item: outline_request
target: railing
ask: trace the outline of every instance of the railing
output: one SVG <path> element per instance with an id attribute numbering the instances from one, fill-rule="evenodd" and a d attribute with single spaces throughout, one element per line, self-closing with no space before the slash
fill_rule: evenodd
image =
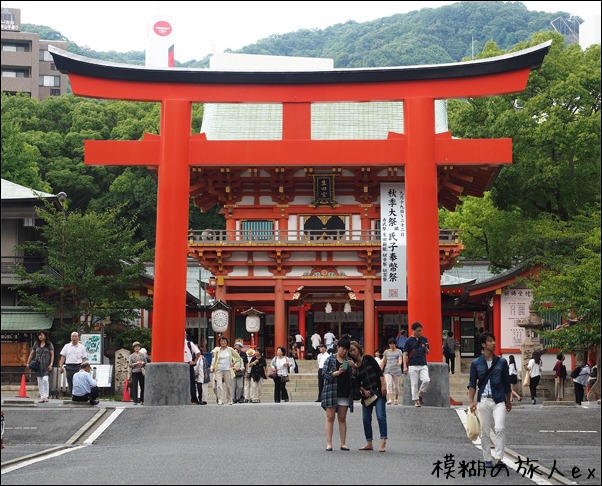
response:
<path id="1" fill-rule="evenodd" d="M 20 256 L 1 256 L 1 275 L 15 275 L 15 265 L 22 265 L 28 273 L 32 273 L 38 271 L 43 268 L 46 260 L 40 257 Z"/>
<path id="2" fill-rule="evenodd" d="M 303 245 L 341 244 L 346 245 L 380 245 L 380 230 L 345 230 L 341 229 L 313 230 L 217 230 L 208 229 L 204 230 L 192 230 L 189 234 L 189 243 L 195 245 L 233 245 L 248 244 L 259 245 L 263 244 L 270 245 L 276 244 Z M 459 244 L 459 229 L 440 229 L 439 234 L 439 244 Z"/>

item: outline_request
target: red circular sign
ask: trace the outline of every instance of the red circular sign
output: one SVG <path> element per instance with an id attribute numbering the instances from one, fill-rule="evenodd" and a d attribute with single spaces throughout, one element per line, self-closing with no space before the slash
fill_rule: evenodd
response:
<path id="1" fill-rule="evenodd" d="M 168 36 L 172 31 L 172 26 L 166 21 L 159 21 L 154 24 L 153 29 L 156 34 L 160 36 Z"/>

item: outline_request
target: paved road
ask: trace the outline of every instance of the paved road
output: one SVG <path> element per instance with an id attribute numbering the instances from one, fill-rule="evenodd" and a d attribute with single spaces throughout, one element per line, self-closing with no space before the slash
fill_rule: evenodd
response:
<path id="1" fill-rule="evenodd" d="M 388 407 L 389 440 L 386 453 L 356 451 L 364 442 L 360 406 L 348 418 L 348 452 L 340 451 L 336 424 L 333 453 L 325 451 L 324 413 L 318 403 L 248 404 L 228 406 L 136 407 L 109 402 L 94 408 L 68 408 L 57 402 L 29 408 L 3 405 L 6 418 L 5 448 L 2 452 L 2 485 L 39 484 L 41 477 L 46 484 L 59 484 L 75 473 L 87 484 L 340 484 L 484 484 L 483 474 L 461 477 L 461 463 L 482 460 L 481 451 L 466 438 L 461 419 L 462 410 L 396 406 Z M 576 466 L 582 475 L 573 484 L 599 484 L 602 471 L 600 455 L 600 405 L 586 407 L 521 406 L 512 411 L 507 424 L 509 477 L 503 470 L 494 478 L 487 477 L 487 484 L 561 484 L 545 472 L 554 466 L 570 478 Z M 516 453 L 531 461 L 516 472 Z M 12 462 L 29 454 L 34 454 L 29 463 Z M 596 469 L 588 480 L 588 469 Z M 54 454 L 42 454 L 51 448 Z M 100 424 L 92 437 L 88 435 Z M 437 462 L 441 464 L 437 479 Z"/>

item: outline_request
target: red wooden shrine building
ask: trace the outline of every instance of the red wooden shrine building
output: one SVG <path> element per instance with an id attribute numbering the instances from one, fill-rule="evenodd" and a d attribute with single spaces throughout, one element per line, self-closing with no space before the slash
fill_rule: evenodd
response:
<path id="1" fill-rule="evenodd" d="M 431 339 L 442 335 L 442 271 L 452 267 L 462 247 L 455 233 L 438 228 L 438 207 L 455 208 L 460 195 L 481 195 L 493 181 L 500 165 L 512 162 L 512 140 L 457 140 L 448 131 L 436 133 L 436 100 L 505 94 L 524 90 L 531 70 L 540 67 L 550 43 L 495 58 L 453 64 L 386 68 L 306 71 L 218 71 L 194 69 L 153 69 L 99 62 L 51 48 L 58 70 L 69 74 L 74 94 L 89 97 L 161 102 L 161 133 L 136 141 L 86 141 L 85 164 L 144 165 L 158 170 L 158 194 L 153 333 L 153 362 L 181 362 L 184 333 L 186 260 L 189 253 L 216 277 L 216 297 L 231 307 L 231 320 L 252 307 L 267 314 L 261 336 L 266 347 L 286 346 L 292 320 L 306 336 L 308 323 L 322 332 L 330 328 L 339 331 L 363 336 L 365 348 L 372 351 L 378 341 L 378 321 L 391 314 L 407 315 L 407 322 L 422 321 Z M 191 103 L 272 104 L 279 132 L 254 139 L 212 139 L 207 133 L 191 134 Z M 383 186 L 403 190 L 402 229 L 387 227 L 388 235 L 403 236 L 406 245 L 407 285 L 384 296 L 385 270 L 389 280 L 396 264 L 390 252 L 385 269 L 382 238 L 389 220 L 381 210 Z M 364 139 L 335 132 L 327 137 L 316 126 L 321 110 L 332 113 L 323 126 L 343 126 L 358 106 L 380 105 L 397 112 L 400 125 Z M 188 226 L 188 205 L 190 196 L 201 210 L 220 204 L 226 219 L 226 230 L 191 231 Z M 440 346 L 432 346 L 432 360 L 441 360 Z M 325 316 L 329 303 L 334 313 Z"/>

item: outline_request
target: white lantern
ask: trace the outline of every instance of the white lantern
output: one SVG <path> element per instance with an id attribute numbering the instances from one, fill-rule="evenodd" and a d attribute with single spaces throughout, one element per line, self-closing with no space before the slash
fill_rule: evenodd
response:
<path id="1" fill-rule="evenodd" d="M 247 332 L 252 333 L 254 333 L 259 332 L 260 328 L 260 317 L 257 315 L 248 315 L 246 318 L 246 328 Z"/>
<path id="2" fill-rule="evenodd" d="M 215 333 L 225 333 L 228 328 L 228 312 L 223 309 L 219 309 L 212 311 L 212 328 Z"/>

